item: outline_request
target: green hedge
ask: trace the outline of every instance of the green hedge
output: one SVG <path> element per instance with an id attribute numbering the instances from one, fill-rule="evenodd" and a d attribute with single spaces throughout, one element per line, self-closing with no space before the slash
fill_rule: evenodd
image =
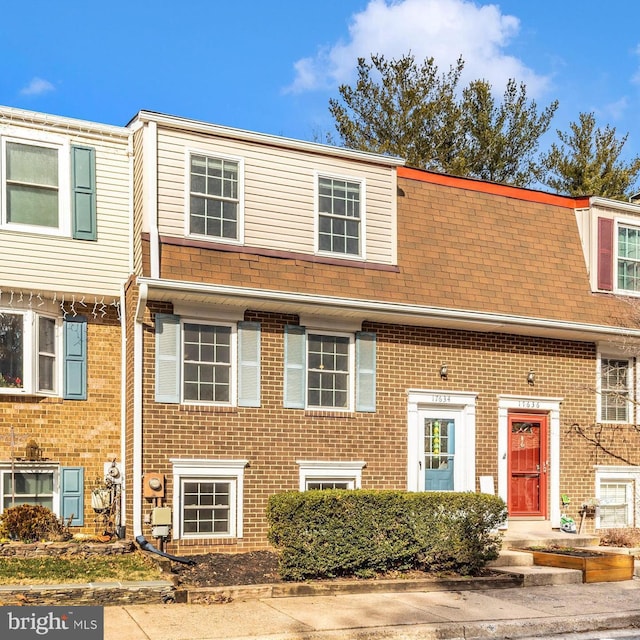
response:
<path id="1" fill-rule="evenodd" d="M 465 575 L 475 575 L 491 560 L 497 558 L 501 545 L 501 537 L 494 532 L 507 517 L 505 502 L 495 496 L 475 493 L 427 492 L 323 490 L 302 492 L 292 491 L 271 496 L 268 506 L 269 540 L 279 551 L 281 577 L 288 580 L 350 576 L 369 576 L 393 570 L 418 569 L 431 572 L 451 571 Z"/>

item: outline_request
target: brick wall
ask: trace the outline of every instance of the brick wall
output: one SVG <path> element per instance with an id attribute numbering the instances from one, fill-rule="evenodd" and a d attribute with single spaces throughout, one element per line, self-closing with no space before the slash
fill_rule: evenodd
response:
<path id="1" fill-rule="evenodd" d="M 87 327 L 87 368 L 88 382 L 87 401 L 74 401 L 58 398 L 30 396 L 26 397 L 0 395 L 0 460 L 9 462 L 11 453 L 8 436 L 13 425 L 18 445 L 14 454 L 16 458 L 25 458 L 25 440 L 34 439 L 41 450 L 43 459 L 64 466 L 84 466 L 85 479 L 84 496 L 85 523 L 83 527 L 73 527 L 72 532 L 102 533 L 103 524 L 94 520 L 95 514 L 91 506 L 91 491 L 104 477 L 104 463 L 116 457 L 120 462 L 121 415 L 120 410 L 121 382 L 121 333 L 117 310 L 107 306 L 104 317 L 100 311 L 95 319 L 89 312 Z"/>
<path id="2" fill-rule="evenodd" d="M 299 489 L 298 459 L 317 460 L 367 461 L 362 474 L 362 488 L 407 489 L 407 389 L 425 389 L 478 393 L 476 412 L 476 475 L 497 475 L 498 395 L 515 394 L 561 398 L 561 492 L 570 494 L 575 518 L 580 504 L 594 495 L 593 463 L 616 464 L 614 455 L 605 456 L 572 429 L 573 423 L 590 424 L 595 414 L 595 394 L 591 391 L 595 378 L 595 348 L 593 344 L 509 335 L 365 323 L 363 329 L 377 333 L 377 409 L 375 413 L 327 413 L 282 409 L 284 325 L 298 322 L 296 316 L 247 312 L 246 319 L 262 322 L 262 405 L 259 409 L 200 407 L 160 404 L 154 402 L 154 313 L 172 311 L 165 303 L 149 303 L 144 327 L 144 444 L 143 472 L 161 472 L 167 475 L 167 504 L 172 504 L 172 468 L 168 458 L 249 459 L 245 473 L 244 536 L 242 540 L 184 541 L 167 545 L 170 552 L 187 553 L 248 550 L 266 547 L 267 526 L 265 508 L 269 495 L 282 490 Z M 631 430 L 620 430 L 612 446 L 617 450 L 623 445 L 637 456 L 640 450 Z M 440 380 L 439 368 L 446 361 L 449 371 L 448 380 Z M 529 369 L 536 371 L 535 389 L 526 382 Z M 142 511 L 149 512 L 153 504 L 146 500 Z"/>

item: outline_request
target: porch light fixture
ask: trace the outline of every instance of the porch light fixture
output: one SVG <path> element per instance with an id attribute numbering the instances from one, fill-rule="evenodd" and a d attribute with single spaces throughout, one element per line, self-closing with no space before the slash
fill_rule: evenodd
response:
<path id="1" fill-rule="evenodd" d="M 532 386 L 535 384 L 535 374 L 533 370 L 529 370 L 527 377 L 527 383 Z"/>
<path id="2" fill-rule="evenodd" d="M 440 368 L 439 372 L 441 379 L 446 380 L 448 376 L 448 369 L 447 364 L 443 363 Z"/>

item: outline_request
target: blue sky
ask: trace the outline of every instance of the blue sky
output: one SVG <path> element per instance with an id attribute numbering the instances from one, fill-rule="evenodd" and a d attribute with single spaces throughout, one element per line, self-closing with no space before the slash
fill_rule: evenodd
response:
<path id="1" fill-rule="evenodd" d="M 632 0 L 506 0 L 494 3 L 462 0 L 247 0 L 184 0 L 180 3 L 112 0 L 108 2 L 22 0 L 4 3 L 0 25 L 0 59 L 4 62 L 0 80 L 0 104 L 111 124 L 125 125 L 141 108 L 245 129 L 308 140 L 319 139 L 333 127 L 327 100 L 337 96 L 337 85 L 354 80 L 357 57 L 379 52 L 394 58 L 410 51 L 418 58 L 433 56 L 443 71 L 461 54 L 466 61 L 465 81 L 480 77 L 488 79 L 500 96 L 509 77 L 523 81 L 541 108 L 556 98 L 561 102 L 551 129 L 563 129 L 582 112 L 595 112 L 598 124 L 615 126 L 619 137 L 629 132 L 625 156 L 640 155 L 640 4 Z"/>

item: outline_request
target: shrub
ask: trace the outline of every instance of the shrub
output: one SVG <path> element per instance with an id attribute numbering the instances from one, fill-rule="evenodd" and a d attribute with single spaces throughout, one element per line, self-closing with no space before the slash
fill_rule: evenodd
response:
<path id="1" fill-rule="evenodd" d="M 419 569 L 432 572 L 451 571 L 467 575 L 476 574 L 498 555 L 502 540 L 494 531 L 506 519 L 506 507 L 500 498 L 484 494 L 440 492 L 411 493 L 398 491 L 332 490 L 328 491 L 288 492 L 271 496 L 267 513 L 270 525 L 269 540 L 279 551 L 280 573 L 284 579 L 328 578 L 348 575 L 368 576 L 393 570 Z"/>
<path id="2" fill-rule="evenodd" d="M 71 538 L 68 528 L 49 508 L 38 505 L 23 504 L 6 509 L 0 517 L 0 536 L 24 542 L 32 542 L 42 540 L 58 540 Z"/>
<path id="3" fill-rule="evenodd" d="M 601 533 L 601 544 L 605 546 L 620 547 L 640 547 L 640 529 L 636 528 L 619 528 L 617 529 L 608 529 Z"/>

